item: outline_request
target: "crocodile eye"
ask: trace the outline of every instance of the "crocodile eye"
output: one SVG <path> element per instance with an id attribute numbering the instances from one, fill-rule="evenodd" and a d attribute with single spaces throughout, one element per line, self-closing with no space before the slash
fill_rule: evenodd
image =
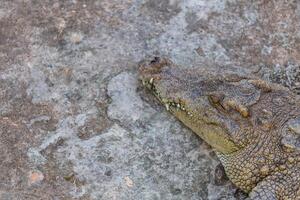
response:
<path id="1" fill-rule="evenodd" d="M 227 97 L 232 100 L 233 100 L 246 107 L 250 106 L 256 103 L 259 99 L 261 95 L 261 91 L 256 89 L 256 87 L 248 82 L 244 80 L 230 86 L 230 89 L 227 89 L 226 92 L 226 99 Z"/>
<path id="2" fill-rule="evenodd" d="M 152 78 L 150 78 L 149 83 L 149 84 L 153 84 L 154 79 Z"/>
<path id="3" fill-rule="evenodd" d="M 241 83 L 241 87 L 237 88 L 239 89 L 235 91 L 237 92 L 241 95 L 244 96 L 248 96 L 252 95 L 256 92 L 256 88 L 251 84 L 247 82 L 242 81 L 244 82 Z"/>

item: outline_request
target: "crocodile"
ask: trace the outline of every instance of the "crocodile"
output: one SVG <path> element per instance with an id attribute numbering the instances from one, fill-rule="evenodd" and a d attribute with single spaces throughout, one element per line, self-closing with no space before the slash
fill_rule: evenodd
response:
<path id="1" fill-rule="evenodd" d="M 246 199 L 253 200 L 265 199 L 272 200 L 300 200 L 300 98 L 287 88 L 281 85 L 264 80 L 240 68 L 234 67 L 210 67 L 188 68 L 177 65 L 167 58 L 156 58 L 144 61 L 139 65 L 139 78 L 145 87 L 149 89 L 165 107 L 173 115 L 211 146 L 224 167 L 226 174 L 233 184 L 249 195 Z"/>

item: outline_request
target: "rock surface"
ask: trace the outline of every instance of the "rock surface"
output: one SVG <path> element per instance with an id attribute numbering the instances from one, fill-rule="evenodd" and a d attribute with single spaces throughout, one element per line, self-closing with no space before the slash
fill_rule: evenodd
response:
<path id="1" fill-rule="evenodd" d="M 202 65 L 239 66 L 270 81 L 282 84 L 300 95 L 300 2 L 296 1 L 246 1 L 224 0 L 189 0 L 185 1 L 173 0 L 93 0 L 87 1 L 67 0 L 63 1 L 53 0 L 36 1 L 32 0 L 1 0 L 0 5 L 0 177 L 0 199 L 166 199 L 243 199 L 243 195 L 223 176 L 218 161 L 210 148 L 169 114 L 149 95 L 140 87 L 136 77 L 138 63 L 146 57 L 157 55 L 169 57 L 176 63 L 189 67 L 198 67 Z"/>

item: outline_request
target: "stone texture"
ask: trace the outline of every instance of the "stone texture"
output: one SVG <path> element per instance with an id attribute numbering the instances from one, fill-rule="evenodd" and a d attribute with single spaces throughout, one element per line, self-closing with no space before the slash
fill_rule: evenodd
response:
<path id="1" fill-rule="evenodd" d="M 36 1 L 32 0 L 1 0 L 0 5 L 0 177 L 0 199 L 204 199 L 243 199 L 242 195 L 224 178 L 215 177 L 216 167 L 219 163 L 210 148 L 169 114 L 141 88 L 136 80 L 137 64 L 143 59 L 154 55 L 167 56 L 176 63 L 189 67 L 216 65 L 222 67 L 235 65 L 257 74 L 267 80 L 282 84 L 299 94 L 300 33 L 299 24 L 300 3 L 296 1 L 262 1 L 208 0 L 190 0 L 184 1 L 172 0 L 93 0 L 87 1 L 67 0 L 63 1 L 53 0 Z M 216 176 L 220 176 L 221 172 L 217 170 Z"/>

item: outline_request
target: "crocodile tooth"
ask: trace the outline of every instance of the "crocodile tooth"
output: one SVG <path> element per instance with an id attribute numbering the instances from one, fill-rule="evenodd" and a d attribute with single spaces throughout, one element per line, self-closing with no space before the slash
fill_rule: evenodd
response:
<path id="1" fill-rule="evenodd" d="M 187 112 L 187 114 L 191 117 L 194 115 L 190 112 Z"/>
<path id="2" fill-rule="evenodd" d="M 169 111 L 170 107 L 169 104 L 166 103 L 165 106 L 167 111 Z"/>
<path id="3" fill-rule="evenodd" d="M 153 79 L 152 77 L 149 81 L 150 84 L 153 84 Z"/>

